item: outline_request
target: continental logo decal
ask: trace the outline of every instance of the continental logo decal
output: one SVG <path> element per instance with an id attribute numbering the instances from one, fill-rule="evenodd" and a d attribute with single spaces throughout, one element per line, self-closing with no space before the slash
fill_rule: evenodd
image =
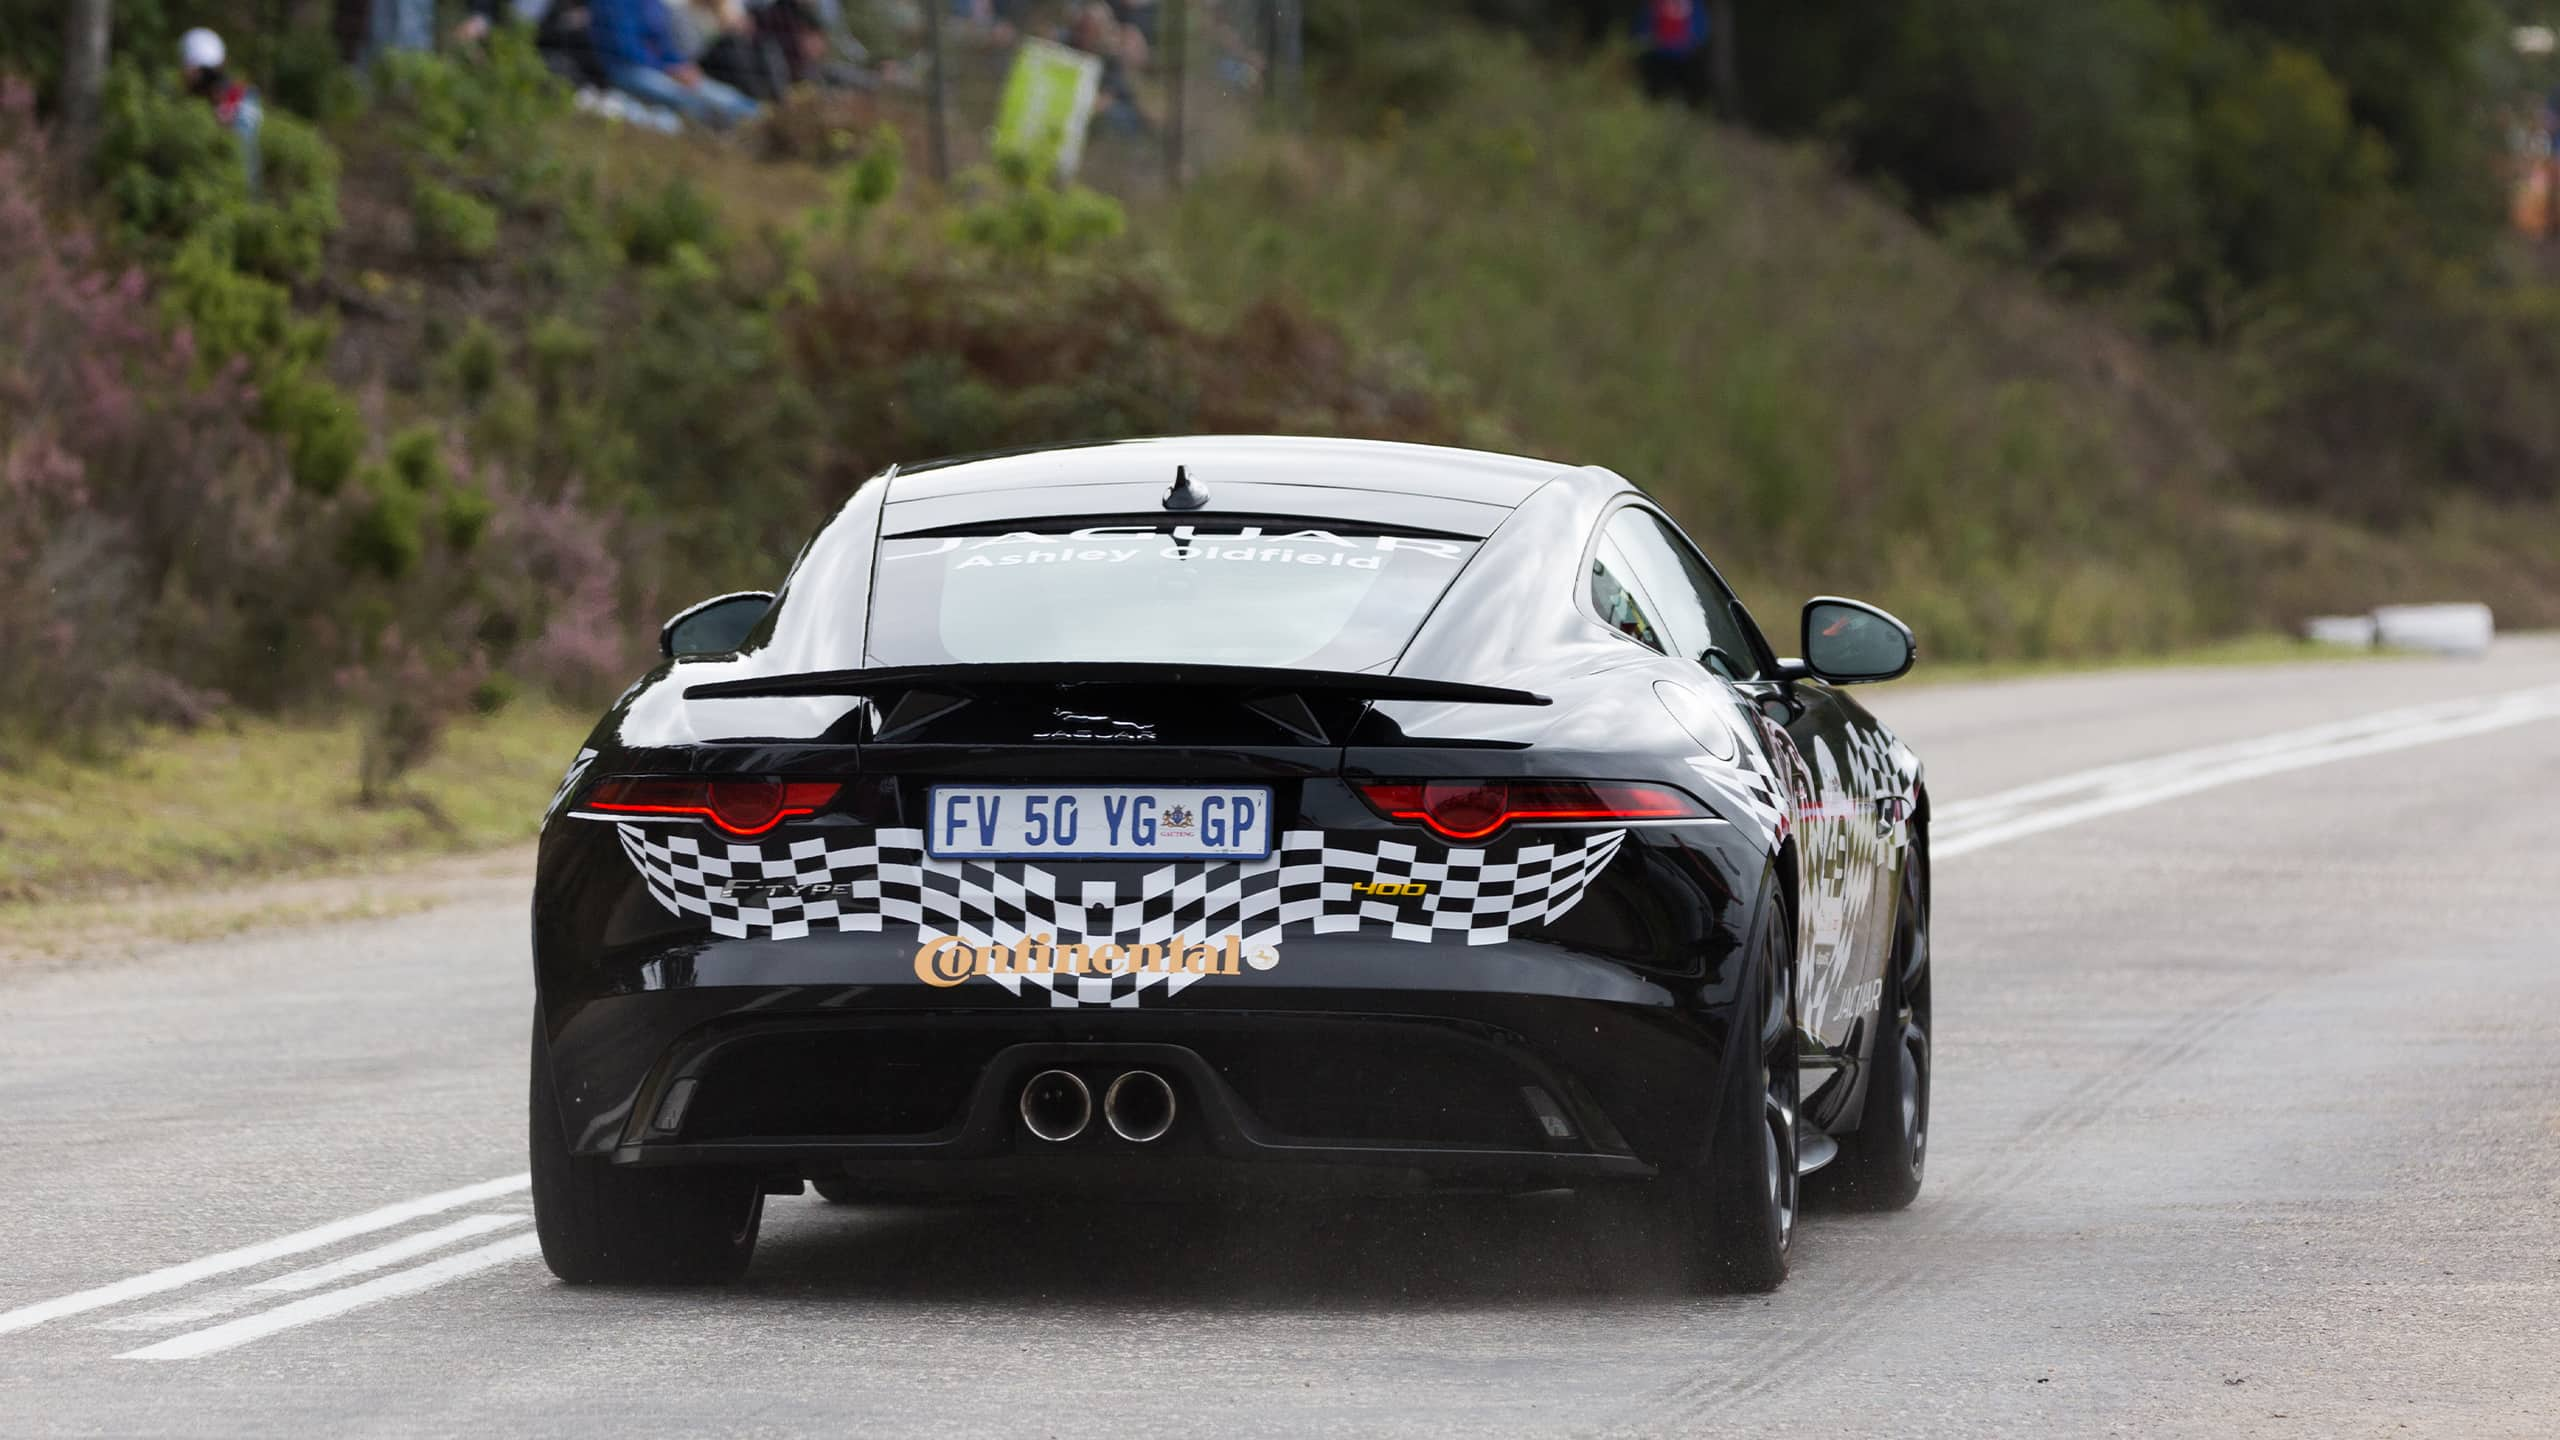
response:
<path id="1" fill-rule="evenodd" d="M 1278 965 L 1278 947 L 1272 943 L 1247 944 L 1241 935 L 1229 934 L 1193 942 L 1182 936 L 1163 944 L 1053 943 L 1048 933 L 1029 936 L 1016 945 L 993 943 L 979 946 L 957 935 L 930 936 L 916 951 L 913 969 L 921 982 L 939 988 L 954 988 L 972 978 L 1084 976 L 1236 976 L 1243 965 L 1264 972 Z"/>

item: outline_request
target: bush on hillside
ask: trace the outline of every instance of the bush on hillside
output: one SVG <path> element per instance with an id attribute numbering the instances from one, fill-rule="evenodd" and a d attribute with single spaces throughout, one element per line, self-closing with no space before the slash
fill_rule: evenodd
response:
<path id="1" fill-rule="evenodd" d="M 1292 296 L 1352 325 L 1370 346 L 1407 346 L 1510 430 L 1505 448 L 1610 466 L 1658 496 L 1728 564 L 1762 613 L 1783 618 L 1806 593 L 1849 586 L 1926 623 L 1924 641 L 1935 656 L 2099 654 L 2131 639 L 2158 645 L 2199 637 L 2232 613 L 2218 548 L 2198 512 L 2218 458 L 2120 340 L 1943 251 L 1923 232 L 1831 175 L 1820 159 L 1702 130 L 1687 111 L 1643 103 L 1612 63 L 1560 74 L 1506 44 L 1470 50 L 1459 95 L 1373 145 L 1312 155 L 1281 146 L 1255 167 L 1197 183 L 1185 198 L 1179 250 L 1184 269 L 1208 296 L 1237 306 Z"/>
<path id="2" fill-rule="evenodd" d="M 500 218 L 496 209 L 485 202 L 431 178 L 421 177 L 413 188 L 411 198 L 413 235 L 420 254 L 427 258 L 478 262 L 489 257 L 498 246 Z"/>
<path id="3" fill-rule="evenodd" d="M 312 279 L 339 224 L 337 156 L 317 132 L 288 114 L 270 114 L 261 133 L 262 182 L 251 195 L 237 139 L 218 124 L 207 106 L 125 66 L 112 77 L 95 169 L 125 248 L 161 267 L 163 306 L 209 364 L 245 359 L 258 397 L 261 424 L 284 441 L 295 478 L 312 493 L 329 496 L 342 484 L 363 441 L 350 406 L 324 373 L 331 326 L 296 310 L 289 286 Z"/>
<path id="4" fill-rule="evenodd" d="M 496 467 L 475 464 L 455 434 L 420 424 L 393 437 L 382 460 L 358 471 L 339 546 L 344 578 L 337 630 L 345 663 L 336 676 L 340 696 L 356 705 L 365 723 L 359 763 L 359 800 L 374 805 L 392 798 L 398 781 L 433 752 L 447 724 L 467 713 L 502 703 L 520 675 L 565 698 L 593 701 L 606 692 L 634 647 L 633 627 L 618 607 L 622 577 L 612 522 L 583 512 L 574 499 L 548 504 L 533 500 Z"/>
<path id="5" fill-rule="evenodd" d="M 0 672 L 45 679 L 0 692 L 0 727 L 53 735 L 92 734 L 140 719 L 193 719 L 219 700 L 249 666 L 291 601 L 269 578 L 293 560 L 298 501 L 272 448 L 249 427 L 249 397 L 241 365 L 204 365 L 185 334 L 170 342 L 139 272 L 109 268 L 82 227 L 61 225 L 34 203 L 49 181 L 49 159 L 30 122 L 31 96 L 23 86 L 0 93 L 0 252 Z"/>
<path id="6" fill-rule="evenodd" d="M 2403 248 L 2376 247 L 2321 289 L 2299 311 L 2254 332 L 2242 349 L 2236 419 L 2248 437 L 2243 471 L 2255 493 L 2278 503 L 2313 507 L 2346 520 L 2395 530 L 2419 529 L 2448 498 L 2545 507 L 2560 499 L 2560 408 L 2551 404 L 2551 376 L 2560 375 L 2560 286 L 2471 265 L 2442 263 Z"/>
<path id="7" fill-rule="evenodd" d="M 1747 119 L 1779 135 L 1822 138 L 1923 215 L 1981 235 L 1984 217 L 2020 259 L 2071 285 L 2160 302 L 2154 315 L 2176 333 L 2221 340 L 2351 254 L 2354 234 L 2379 222 L 2404 227 L 2440 245 L 2475 252 L 2494 224 L 2486 150 L 2484 58 L 2506 48 L 2489 0 L 2068 0 L 1731 0 Z M 1311 0 L 1307 33 L 1314 66 L 1327 84 L 1326 117 L 1364 131 L 1429 115 L 1471 88 L 1478 22 L 1514 30 L 1551 57 L 1581 37 L 1607 37 L 1613 64 L 1623 63 L 1630 7 L 1607 0 L 1525 5 L 1506 0 L 1413 0 L 1393 6 Z"/>
<path id="8" fill-rule="evenodd" d="M 220 124 L 208 105 L 130 67 L 120 67 L 110 79 L 96 165 L 101 185 L 118 220 L 120 238 L 150 254 L 164 255 L 194 240 L 208 245 L 245 273 L 287 284 L 307 279 L 318 269 L 323 245 L 338 227 L 336 154 L 308 124 L 288 114 L 269 114 L 259 137 L 261 184 L 252 196 L 238 139 Z"/>
<path id="9" fill-rule="evenodd" d="M 1055 184 L 1024 156 L 1009 154 L 960 176 L 956 186 L 965 200 L 952 220 L 952 235 L 963 247 L 1003 263 L 1036 267 L 1088 253 L 1122 235 L 1127 223 L 1119 203 L 1085 186 Z"/>

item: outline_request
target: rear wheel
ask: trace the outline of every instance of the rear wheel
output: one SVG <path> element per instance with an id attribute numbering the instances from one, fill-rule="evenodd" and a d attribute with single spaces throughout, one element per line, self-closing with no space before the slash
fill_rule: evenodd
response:
<path id="1" fill-rule="evenodd" d="M 1800 1095 L 1798 1036 L 1794 1004 L 1794 933 L 1786 909 L 1773 898 L 1767 906 L 1756 969 L 1756 999 L 1750 1010 L 1749 1054 L 1731 1070 L 1713 1151 L 1691 1207 L 1700 1215 L 1704 1278 L 1717 1287 L 1750 1294 L 1774 1290 L 1785 1280 L 1799 1205 L 1797 1120 Z"/>
<path id="2" fill-rule="evenodd" d="M 1904 875 L 1893 956 L 1887 967 L 1876 1039 L 1870 1049 L 1867 1088 L 1858 1129 L 1840 1138 L 1841 1156 L 1823 1175 L 1829 1192 L 1854 1209 L 1889 1210 L 1909 1206 L 1923 1187 L 1928 1129 L 1931 1052 L 1930 954 L 1925 851 L 1916 849 Z"/>
<path id="3" fill-rule="evenodd" d="M 572 1284 L 673 1284 L 726 1282 L 743 1275 L 754 1250 L 763 1210 L 762 1188 L 754 1175 L 714 1169 L 637 1169 L 615 1166 L 604 1158 L 571 1154 L 562 1128 L 550 1060 L 537 1022 L 532 1043 L 529 1124 L 531 1187 L 541 1251 L 552 1273 Z"/>
<path id="4" fill-rule="evenodd" d="M 1677 1246 L 1694 1280 L 1713 1288 L 1754 1294 L 1776 1289 L 1785 1279 L 1798 1210 L 1797 1125 L 1799 1082 L 1794 992 L 1794 933 L 1785 905 L 1773 887 L 1762 896 L 1760 928 L 1750 951 L 1744 1002 L 1736 1007 L 1734 1054 L 1729 1056 L 1714 1134 L 1699 1161 L 1630 1197 L 1662 1237 Z"/>

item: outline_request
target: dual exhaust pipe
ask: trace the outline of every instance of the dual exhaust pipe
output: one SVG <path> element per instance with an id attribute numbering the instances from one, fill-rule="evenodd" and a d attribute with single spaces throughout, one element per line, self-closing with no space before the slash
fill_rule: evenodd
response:
<path id="1" fill-rule="evenodd" d="M 1178 1107 L 1173 1089 L 1163 1077 L 1149 1070 L 1130 1070 L 1120 1075 L 1105 1088 L 1099 1109 L 1110 1132 L 1128 1143 L 1147 1144 L 1159 1140 L 1174 1127 Z M 1054 1144 L 1074 1140 L 1090 1127 L 1096 1108 L 1092 1092 L 1082 1077 L 1060 1068 L 1035 1073 L 1019 1093 L 1018 1110 L 1025 1128 L 1037 1138 Z"/>

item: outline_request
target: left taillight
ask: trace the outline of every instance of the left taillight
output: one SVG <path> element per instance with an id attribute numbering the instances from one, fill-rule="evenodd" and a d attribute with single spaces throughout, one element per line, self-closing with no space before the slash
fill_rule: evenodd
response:
<path id="1" fill-rule="evenodd" d="M 1366 802 L 1385 818 L 1419 823 L 1446 839 L 1465 841 L 1484 840 L 1512 824 L 1703 818 L 1711 813 L 1693 797 L 1673 787 L 1643 783 L 1539 780 L 1431 780 L 1363 783 L 1357 787 Z"/>
<path id="2" fill-rule="evenodd" d="M 762 778 L 626 777 L 601 781 L 588 791 L 579 808 L 601 813 L 702 819 L 728 834 L 744 837 L 762 835 L 788 819 L 812 815 L 835 800 L 842 787 L 839 783 Z"/>

